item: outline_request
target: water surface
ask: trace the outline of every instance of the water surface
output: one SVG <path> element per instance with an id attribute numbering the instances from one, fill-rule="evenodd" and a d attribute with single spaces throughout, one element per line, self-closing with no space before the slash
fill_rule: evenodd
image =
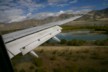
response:
<path id="1" fill-rule="evenodd" d="M 76 39 L 79 40 L 103 40 L 108 39 L 108 35 L 104 34 L 103 34 L 90 33 L 90 31 L 89 31 L 72 31 L 74 32 L 61 33 L 56 36 L 60 39 L 72 40 Z"/>

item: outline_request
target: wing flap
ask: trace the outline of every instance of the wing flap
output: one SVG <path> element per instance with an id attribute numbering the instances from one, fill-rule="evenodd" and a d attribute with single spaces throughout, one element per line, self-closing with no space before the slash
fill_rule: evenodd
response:
<path id="1" fill-rule="evenodd" d="M 19 54 L 20 52 L 24 52 L 22 53 L 25 54 L 27 53 L 38 46 L 43 43 L 57 34 L 60 33 L 62 28 L 58 26 L 54 26 L 56 27 L 52 27 L 48 29 L 38 32 L 35 33 L 21 38 L 8 43 L 6 43 L 6 47 L 8 51 L 15 55 Z M 26 48 L 23 50 L 21 49 Z"/>
<path id="2" fill-rule="evenodd" d="M 40 38 L 39 39 L 39 40 L 34 41 L 34 42 L 26 46 L 25 46 L 24 50 L 22 47 L 22 51 L 23 55 L 27 54 L 28 52 L 33 50 L 35 48 L 42 44 L 56 35 L 62 31 L 59 30 L 58 32 L 57 30 L 52 32 L 51 32 L 45 36 Z"/>

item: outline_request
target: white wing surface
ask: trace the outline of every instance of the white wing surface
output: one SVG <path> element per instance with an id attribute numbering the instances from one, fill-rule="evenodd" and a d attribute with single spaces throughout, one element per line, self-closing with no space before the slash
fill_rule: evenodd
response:
<path id="1" fill-rule="evenodd" d="M 34 53 L 33 50 L 35 48 L 42 44 L 48 40 L 52 38 L 53 38 L 59 41 L 55 36 L 61 32 L 62 28 L 59 26 L 61 25 L 69 22 L 81 17 L 82 16 L 76 16 L 74 17 L 73 17 L 69 19 L 64 20 L 50 23 L 42 25 L 42 26 L 35 27 L 19 31 L 3 35 L 2 37 L 3 37 L 5 45 L 6 45 L 7 51 L 9 55 L 10 58 L 12 58 L 18 54 L 21 53 L 24 55 L 30 52 L 31 53 L 36 56 L 38 55 Z"/>

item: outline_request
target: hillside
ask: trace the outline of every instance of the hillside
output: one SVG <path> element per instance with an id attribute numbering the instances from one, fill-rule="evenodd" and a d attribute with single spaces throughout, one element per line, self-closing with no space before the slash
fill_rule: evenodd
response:
<path id="1" fill-rule="evenodd" d="M 90 12 L 82 17 L 76 20 L 77 21 L 83 21 L 81 20 L 86 21 L 94 21 L 103 19 L 108 18 L 108 8 L 100 10 L 95 10 Z"/>
<path id="2" fill-rule="evenodd" d="M 66 19 L 71 17 L 75 15 L 69 14 L 62 14 L 58 16 L 51 16 L 44 19 L 40 19 L 42 20 L 38 19 L 38 20 L 34 19 L 26 20 L 21 22 L 17 22 L 7 23 L 8 24 L 4 23 L 0 23 L 0 32 L 2 33 L 6 33 L 10 31 L 11 32 L 12 31 L 19 30 L 32 27 L 37 26 L 48 23 L 57 21 Z"/>
<path id="3" fill-rule="evenodd" d="M 62 20 L 75 16 L 76 15 L 72 14 L 63 13 L 63 14 L 58 15 L 60 16 L 50 16 L 44 19 L 33 19 L 27 20 L 20 22 L 15 22 L 6 24 L 4 23 L 0 23 L 0 33 L 2 33 L 2 34 L 14 31 L 23 29 L 32 27 L 48 23 L 57 21 Z M 97 25 L 107 25 L 108 21 L 108 8 L 100 10 L 96 10 L 92 11 L 78 19 L 72 22 L 67 23 L 67 25 L 79 25 L 77 26 L 84 25 L 94 25 L 94 23 Z"/>
<path id="4" fill-rule="evenodd" d="M 35 49 L 35 51 L 39 56 L 39 58 L 36 58 L 28 54 L 24 56 L 20 55 L 22 54 L 16 56 L 13 60 L 12 58 L 12 62 L 15 72 L 108 72 L 108 47 L 103 47 L 99 46 L 101 47 L 85 46 L 86 47 L 82 46 L 77 47 L 69 46 L 46 46 L 42 47 L 42 46 L 40 47 Z"/>

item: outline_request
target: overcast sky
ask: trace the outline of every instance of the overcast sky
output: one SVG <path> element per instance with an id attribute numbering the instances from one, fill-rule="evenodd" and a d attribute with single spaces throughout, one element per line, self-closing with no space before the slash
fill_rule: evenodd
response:
<path id="1" fill-rule="evenodd" d="M 0 0 L 0 22 L 4 22 L 8 23 L 21 21 L 25 20 L 29 18 L 34 18 L 51 16 L 56 15 L 56 16 L 62 13 L 66 13 L 65 12 L 69 13 L 73 13 L 86 12 L 92 10 L 96 10 L 103 9 L 108 7 L 108 0 Z"/>

